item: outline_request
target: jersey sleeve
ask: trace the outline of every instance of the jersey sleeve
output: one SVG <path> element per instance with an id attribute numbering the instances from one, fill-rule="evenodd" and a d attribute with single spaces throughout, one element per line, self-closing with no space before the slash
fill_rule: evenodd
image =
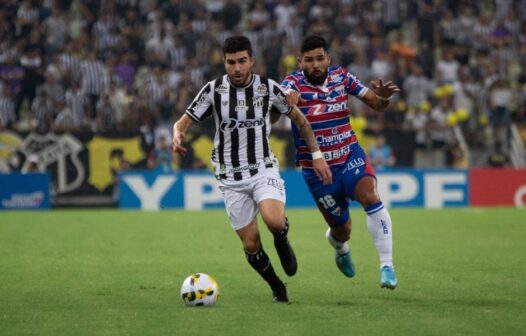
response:
<path id="1" fill-rule="evenodd" d="M 286 93 L 287 93 L 291 90 L 293 90 L 299 92 L 300 92 L 300 90 L 297 84 L 295 78 L 291 75 L 286 76 L 280 85 L 281 89 Z"/>
<path id="2" fill-rule="evenodd" d="M 271 106 L 275 109 L 271 109 L 283 114 L 288 114 L 292 111 L 292 107 L 287 104 L 285 91 L 273 80 L 269 80 L 269 84 L 271 87 L 269 90 Z"/>
<path id="3" fill-rule="evenodd" d="M 188 107 L 185 112 L 188 116 L 192 118 L 194 121 L 199 122 L 205 119 L 212 114 L 213 106 L 213 99 L 212 82 L 209 82 L 202 88 Z"/>
<path id="4" fill-rule="evenodd" d="M 368 89 L 367 87 L 363 85 L 357 77 L 349 72 L 347 72 L 347 87 L 349 94 L 360 98 L 364 96 L 367 93 Z"/>

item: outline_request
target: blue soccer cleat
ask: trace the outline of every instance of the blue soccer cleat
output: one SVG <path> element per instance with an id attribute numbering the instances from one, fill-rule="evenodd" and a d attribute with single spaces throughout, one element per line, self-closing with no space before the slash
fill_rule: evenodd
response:
<path id="1" fill-rule="evenodd" d="M 351 256 L 350 251 L 344 254 L 339 254 L 337 251 L 335 254 L 336 263 L 338 267 L 343 274 L 349 278 L 354 277 L 355 273 L 355 269 Z"/>
<path id="2" fill-rule="evenodd" d="M 395 271 L 393 266 L 385 266 L 381 268 L 381 280 L 380 287 L 382 288 L 386 288 L 394 290 L 396 287 L 398 282 Z"/>

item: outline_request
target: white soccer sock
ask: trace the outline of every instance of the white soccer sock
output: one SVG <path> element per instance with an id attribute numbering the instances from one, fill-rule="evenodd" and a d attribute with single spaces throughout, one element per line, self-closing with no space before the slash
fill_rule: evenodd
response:
<path id="1" fill-rule="evenodd" d="M 335 240 L 331 233 L 331 229 L 329 228 L 326 232 L 326 237 L 331 246 L 341 255 L 346 253 L 349 252 L 349 246 L 347 242 L 340 242 Z"/>
<path id="2" fill-rule="evenodd" d="M 389 213 L 381 201 L 365 209 L 367 214 L 367 224 L 368 230 L 374 241 L 380 260 L 380 268 L 387 266 L 393 266 L 392 239 L 392 222 Z"/>

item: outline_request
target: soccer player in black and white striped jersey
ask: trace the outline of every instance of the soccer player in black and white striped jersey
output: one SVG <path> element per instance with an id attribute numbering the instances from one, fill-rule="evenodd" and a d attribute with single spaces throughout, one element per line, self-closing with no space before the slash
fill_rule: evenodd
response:
<path id="1" fill-rule="evenodd" d="M 296 258 L 287 238 L 289 224 L 285 214 L 285 191 L 283 181 L 279 175 L 278 164 L 269 146 L 270 122 L 270 110 L 277 111 L 288 116 L 296 125 L 314 158 L 313 166 L 320 179 L 326 184 L 332 183 L 332 174 L 321 154 L 311 128 L 304 116 L 297 107 L 287 105 L 285 94 L 276 82 L 253 73 L 254 60 L 250 42 L 245 36 L 234 36 L 226 39 L 223 48 L 223 61 L 227 75 L 209 82 L 204 86 L 187 109 L 184 115 L 174 124 L 173 147 L 174 151 L 182 154 L 186 152 L 183 142 L 187 130 L 193 122 L 199 122 L 210 116 L 214 117 L 216 128 L 212 158 L 216 176 L 220 182 L 226 208 L 232 227 L 240 237 L 248 262 L 272 288 L 274 302 L 288 302 L 288 295 L 284 284 L 276 274 L 267 255 L 262 247 L 256 218 L 258 211 L 274 238 L 274 243 L 286 275 L 293 276 L 297 270 Z"/>

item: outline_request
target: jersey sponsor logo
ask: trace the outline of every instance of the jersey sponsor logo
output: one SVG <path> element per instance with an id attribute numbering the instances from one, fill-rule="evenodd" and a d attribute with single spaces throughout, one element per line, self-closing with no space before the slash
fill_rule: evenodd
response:
<path id="1" fill-rule="evenodd" d="M 327 107 L 327 112 L 337 112 L 342 111 L 347 109 L 347 102 L 339 102 L 341 103 L 328 104 Z"/>
<path id="2" fill-rule="evenodd" d="M 266 85 L 264 84 L 259 84 L 255 89 L 255 91 L 258 95 L 263 96 L 269 95 L 268 94 L 268 89 Z"/>
<path id="3" fill-rule="evenodd" d="M 341 103 L 323 104 L 317 104 L 310 107 L 307 112 L 308 114 L 314 116 L 319 115 L 325 112 L 326 112 L 330 113 L 343 111 L 347 109 L 347 102 L 339 102 Z"/>
<path id="4" fill-rule="evenodd" d="M 283 181 L 273 178 L 268 178 L 267 180 L 267 184 L 274 187 L 275 188 L 279 190 L 283 190 L 284 189 L 284 185 Z"/>
<path id="5" fill-rule="evenodd" d="M 341 143 L 347 139 L 353 136 L 354 132 L 352 130 L 348 130 L 342 133 L 338 133 L 329 135 L 325 135 L 321 134 L 316 136 L 316 139 L 320 147 L 325 147 L 335 145 Z"/>
<path id="6" fill-rule="evenodd" d="M 323 152 L 324 158 L 327 161 L 336 160 L 344 156 L 349 154 L 351 151 L 351 147 L 349 146 L 345 146 L 341 148 L 336 150 L 325 152 Z"/>
<path id="7" fill-rule="evenodd" d="M 308 113 L 310 115 L 314 115 L 312 116 L 319 115 L 325 111 L 325 105 L 323 104 L 316 104 L 318 105 L 313 105 L 313 106 L 309 108 Z"/>
<path id="8" fill-rule="evenodd" d="M 228 93 L 228 89 L 225 85 L 221 84 L 220 85 L 216 87 L 215 92 L 218 92 L 216 93 L 223 95 L 221 94 L 225 94 Z"/>
<path id="9" fill-rule="evenodd" d="M 231 168 L 226 171 L 231 174 L 238 172 L 241 172 L 249 170 L 255 170 L 259 168 L 260 164 L 261 163 L 253 163 L 255 164 L 250 164 L 243 166 Z"/>
<path id="10" fill-rule="evenodd" d="M 226 132 L 230 132 L 234 130 L 235 129 L 254 128 L 263 126 L 265 124 L 265 120 L 262 118 L 257 119 L 240 120 L 232 119 L 227 119 L 221 122 L 220 127 L 221 131 Z"/>

